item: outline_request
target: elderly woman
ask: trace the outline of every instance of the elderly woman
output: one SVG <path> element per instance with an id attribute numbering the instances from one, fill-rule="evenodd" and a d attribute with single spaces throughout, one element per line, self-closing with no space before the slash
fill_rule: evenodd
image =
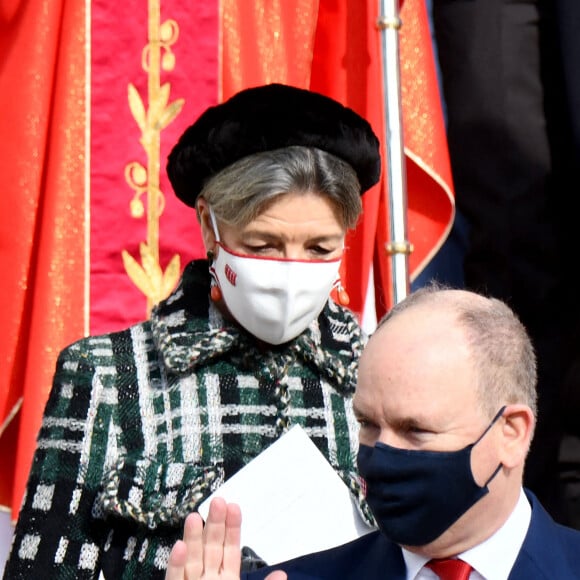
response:
<path id="1" fill-rule="evenodd" d="M 169 155 L 167 171 L 177 197 L 197 211 L 208 259 L 189 263 L 174 293 L 154 309 L 150 319 L 119 332 L 82 339 L 63 350 L 60 355 L 6 572 L 7 578 L 163 578 L 171 546 L 181 536 L 185 517 L 219 486 L 295 424 L 301 425 L 353 492 L 367 518 L 355 468 L 358 427 L 351 408 L 358 359 L 366 339 L 352 313 L 344 305 L 349 300 L 338 279 L 346 232 L 355 226 L 361 210 L 360 194 L 377 182 L 380 172 L 379 142 L 367 122 L 351 110 L 322 95 L 283 85 L 269 85 L 242 91 L 224 103 L 208 109 L 182 136 Z"/>

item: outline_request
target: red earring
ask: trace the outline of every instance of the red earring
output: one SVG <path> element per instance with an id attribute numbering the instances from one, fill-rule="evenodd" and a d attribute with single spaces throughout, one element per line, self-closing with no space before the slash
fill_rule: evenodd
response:
<path id="1" fill-rule="evenodd" d="M 338 303 L 343 306 L 348 306 L 350 302 L 350 298 L 347 292 L 344 287 L 340 284 L 339 284 L 337 289 L 337 293 Z"/>
<path id="2" fill-rule="evenodd" d="M 215 285 L 212 284 L 210 291 L 210 295 L 211 299 L 214 303 L 219 302 L 222 298 L 222 294 L 220 289 L 219 286 Z"/>

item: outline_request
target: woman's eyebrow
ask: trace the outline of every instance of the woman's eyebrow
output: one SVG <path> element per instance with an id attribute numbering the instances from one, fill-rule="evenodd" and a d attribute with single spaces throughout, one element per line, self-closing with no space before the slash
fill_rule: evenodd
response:
<path id="1" fill-rule="evenodd" d="M 241 235 L 242 240 L 257 238 L 267 241 L 273 241 L 286 240 L 289 236 L 282 232 L 277 233 L 265 231 L 260 229 L 252 229 L 244 231 Z M 331 233 L 333 234 L 317 235 L 306 238 L 306 241 L 310 243 L 339 242 L 344 237 L 342 233 Z"/>

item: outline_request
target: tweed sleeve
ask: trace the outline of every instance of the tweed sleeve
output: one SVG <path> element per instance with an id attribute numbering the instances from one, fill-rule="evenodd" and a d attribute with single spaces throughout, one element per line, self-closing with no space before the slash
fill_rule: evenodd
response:
<path id="1" fill-rule="evenodd" d="M 36 578 L 89 579 L 98 577 L 100 551 L 103 544 L 105 531 L 104 525 L 91 514 L 107 455 L 107 435 L 110 425 L 110 405 L 102 405 L 101 400 L 107 399 L 106 370 L 108 356 L 108 338 L 86 338 L 62 350 L 58 359 L 52 387 L 45 409 L 41 428 L 37 440 L 37 446 L 4 577 L 11 580 Z M 97 363 L 101 372 L 95 372 Z"/>

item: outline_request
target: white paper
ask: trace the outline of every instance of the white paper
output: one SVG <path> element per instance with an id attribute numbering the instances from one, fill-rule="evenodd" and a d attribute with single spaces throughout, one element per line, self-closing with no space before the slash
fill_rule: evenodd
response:
<path id="1" fill-rule="evenodd" d="M 227 481 L 211 496 L 200 505 L 199 512 L 206 520 L 211 499 L 217 496 L 240 505 L 242 512 L 241 542 L 269 564 L 274 564 L 301 555 L 325 549 L 345 543 L 372 531 L 359 514 L 348 488 L 305 432 L 300 426 L 295 426 Z"/>

